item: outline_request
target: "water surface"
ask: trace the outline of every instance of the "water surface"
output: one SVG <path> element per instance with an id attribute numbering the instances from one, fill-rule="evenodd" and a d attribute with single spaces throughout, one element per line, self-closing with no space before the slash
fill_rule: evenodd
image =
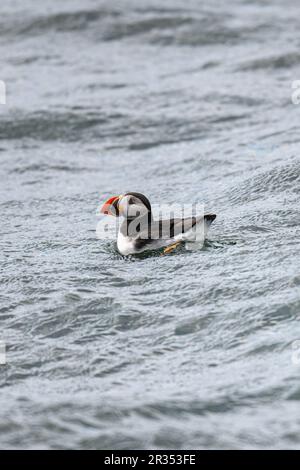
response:
<path id="1" fill-rule="evenodd" d="M 0 79 L 7 83 L 7 105 L 0 105 L 0 295 L 0 339 L 7 343 L 7 366 L 0 366 L 0 448 L 98 448 L 102 449 L 159 448 L 300 448 L 300 366 L 293 362 L 293 342 L 300 339 L 299 320 L 300 295 L 299 252 L 300 194 L 299 129 L 300 107 L 291 103 L 292 81 L 300 78 L 299 4 L 296 0 L 285 2 L 207 2 L 170 0 L 64 1 L 2 0 L 0 23 Z M 170 255 L 125 259 L 117 253 L 114 241 L 96 239 L 97 209 L 106 197 L 129 190 L 144 192 L 153 203 L 199 202 L 218 215 L 203 251 L 180 250 Z"/>

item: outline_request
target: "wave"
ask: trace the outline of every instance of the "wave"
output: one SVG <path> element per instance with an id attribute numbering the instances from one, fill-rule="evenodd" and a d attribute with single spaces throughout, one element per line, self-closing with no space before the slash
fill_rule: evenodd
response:
<path id="1" fill-rule="evenodd" d="M 198 46 L 220 44 L 237 44 L 242 40 L 251 40 L 262 33 L 271 26 L 264 24 L 257 24 L 249 26 L 236 26 L 230 24 L 231 15 L 224 10 L 222 15 L 199 8 L 190 9 L 162 8 L 149 7 L 144 9 L 131 5 L 131 8 L 121 10 L 116 7 L 111 7 L 81 10 L 74 12 L 63 12 L 37 16 L 33 18 L 24 16 L 23 18 L 7 17 L 1 24 L 1 36 L 5 38 L 31 37 L 53 33 L 85 33 L 96 41 L 112 41 L 135 37 L 149 43 L 164 45 Z"/>
<path id="2" fill-rule="evenodd" d="M 300 186 L 300 162 L 296 160 L 287 164 L 274 167 L 249 178 L 247 178 L 241 183 L 229 191 L 229 199 L 231 203 L 238 203 L 240 204 L 259 199 L 268 195 L 266 194 L 279 194 L 285 192 L 291 192 L 298 193 Z"/>

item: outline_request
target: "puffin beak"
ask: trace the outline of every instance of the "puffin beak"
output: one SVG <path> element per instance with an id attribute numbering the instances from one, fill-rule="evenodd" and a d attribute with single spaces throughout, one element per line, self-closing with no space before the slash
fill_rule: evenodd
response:
<path id="1" fill-rule="evenodd" d="M 115 203 L 119 200 L 120 196 L 114 196 L 112 197 L 106 201 L 100 210 L 100 213 L 107 215 L 117 216 L 116 211 L 116 206 L 113 204 Z"/>

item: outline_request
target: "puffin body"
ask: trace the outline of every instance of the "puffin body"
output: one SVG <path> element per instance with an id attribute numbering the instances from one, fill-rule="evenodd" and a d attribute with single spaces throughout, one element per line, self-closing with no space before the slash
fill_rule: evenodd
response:
<path id="1" fill-rule="evenodd" d="M 149 250 L 154 250 L 165 248 L 165 252 L 169 252 L 182 242 L 199 242 L 203 243 L 211 223 L 215 220 L 217 215 L 213 214 L 184 218 L 175 218 L 154 220 L 150 203 L 148 199 L 143 194 L 130 192 L 120 196 L 115 196 L 111 198 L 105 203 L 101 209 L 101 213 L 124 218 L 119 230 L 117 241 L 118 251 L 125 256 L 140 253 Z"/>

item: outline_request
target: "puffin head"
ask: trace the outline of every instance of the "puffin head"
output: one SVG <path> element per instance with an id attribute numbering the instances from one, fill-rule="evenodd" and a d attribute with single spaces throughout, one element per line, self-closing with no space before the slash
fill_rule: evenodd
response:
<path id="1" fill-rule="evenodd" d="M 140 193 L 134 192 L 129 192 L 123 195 L 115 196 L 108 199 L 101 208 L 100 212 L 107 215 L 112 215 L 116 217 L 123 216 L 125 219 L 130 220 L 134 219 L 137 217 L 142 217 L 145 215 L 152 217 L 152 212 L 151 205 L 147 197 Z"/>

